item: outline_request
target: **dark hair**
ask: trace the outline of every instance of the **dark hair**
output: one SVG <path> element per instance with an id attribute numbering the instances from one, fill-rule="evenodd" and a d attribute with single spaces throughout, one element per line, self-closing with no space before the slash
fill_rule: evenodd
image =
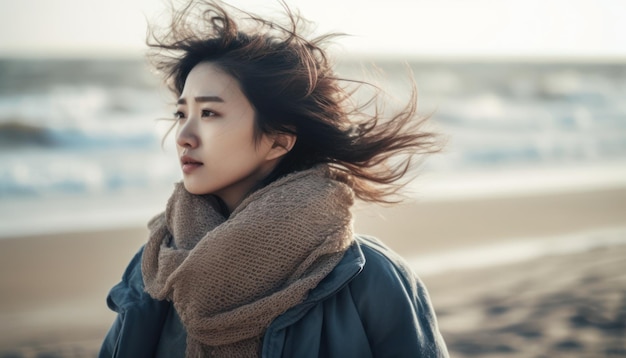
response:
<path id="1" fill-rule="evenodd" d="M 189 72 L 200 62 L 210 62 L 238 80 L 241 89 L 256 111 L 255 134 L 283 132 L 297 134 L 296 142 L 263 184 L 268 183 L 288 173 L 309 168 L 320 163 L 328 163 L 336 177 L 350 185 L 358 198 L 366 201 L 391 202 L 389 196 L 402 187 L 399 181 L 409 169 L 413 155 L 436 151 L 435 135 L 417 129 L 424 120 L 417 116 L 416 86 L 412 87 L 411 98 L 405 106 L 385 120 L 378 90 L 366 103 L 356 104 L 354 96 L 360 86 L 369 83 L 338 78 L 333 71 L 332 64 L 324 49 L 325 44 L 339 34 L 329 34 L 308 40 L 301 35 L 309 24 L 282 1 L 288 22 L 284 26 L 220 2 L 191 0 L 183 9 L 173 9 L 172 22 L 161 32 L 151 26 L 146 44 L 152 49 L 148 56 L 157 70 L 161 72 L 170 88 L 176 95 L 180 95 Z M 236 19 L 229 12 L 239 15 Z"/>

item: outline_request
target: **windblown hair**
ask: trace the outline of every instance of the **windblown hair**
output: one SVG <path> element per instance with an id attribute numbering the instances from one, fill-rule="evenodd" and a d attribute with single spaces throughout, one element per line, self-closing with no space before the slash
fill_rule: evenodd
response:
<path id="1" fill-rule="evenodd" d="M 320 163 L 328 163 L 336 177 L 350 185 L 358 198 L 366 201 L 390 203 L 390 197 L 400 189 L 414 156 L 436 151 L 437 145 L 434 134 L 422 131 L 420 126 L 424 120 L 417 115 L 417 92 L 414 84 L 408 103 L 387 118 L 383 114 L 378 88 L 366 82 L 341 79 L 333 72 L 333 64 L 326 52 L 325 46 L 339 34 L 329 34 L 309 39 L 304 38 L 309 23 L 281 1 L 287 20 L 285 25 L 268 20 L 217 1 L 191 1 L 179 10 L 172 6 L 173 15 L 170 23 L 164 28 L 151 27 L 148 34 L 149 58 L 177 97 L 181 94 L 188 74 L 199 62 L 210 62 L 237 80 L 243 93 L 255 109 L 255 134 L 257 138 L 264 133 L 291 133 L 297 136 L 296 143 L 262 185 L 266 184 L 288 173 L 309 168 Z M 355 92 L 364 85 L 377 89 L 376 93 L 368 100 L 360 104 L 355 101 Z"/>

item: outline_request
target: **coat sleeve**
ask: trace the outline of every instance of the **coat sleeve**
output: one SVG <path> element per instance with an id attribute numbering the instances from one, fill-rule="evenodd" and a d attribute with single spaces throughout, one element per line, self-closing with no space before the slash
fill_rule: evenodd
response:
<path id="1" fill-rule="evenodd" d="M 100 358 L 118 357 L 123 358 L 128 358 L 154 357 L 164 321 L 168 313 L 170 304 L 165 301 L 157 301 L 144 292 L 143 280 L 141 272 L 141 259 L 143 251 L 143 246 L 130 262 L 123 275 L 121 282 L 112 288 L 107 298 L 107 306 L 118 314 L 112 326 L 107 333 L 99 353 Z"/>
<path id="2" fill-rule="evenodd" d="M 426 357 L 431 358 L 448 357 L 446 345 L 439 331 L 435 314 L 426 288 L 402 259 L 390 250 L 378 243 L 371 243 L 362 249 L 367 259 L 363 271 L 350 284 L 352 294 L 368 338 L 374 357 Z"/>

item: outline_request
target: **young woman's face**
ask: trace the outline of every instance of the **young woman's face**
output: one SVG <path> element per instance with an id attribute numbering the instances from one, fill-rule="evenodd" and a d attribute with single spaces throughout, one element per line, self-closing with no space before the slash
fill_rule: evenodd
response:
<path id="1" fill-rule="evenodd" d="M 214 194 L 220 197 L 232 211 L 255 184 L 269 174 L 278 162 L 274 152 L 275 143 L 271 137 L 263 134 L 255 144 L 254 137 L 254 109 L 241 90 L 237 81 L 211 63 L 203 62 L 195 66 L 187 77 L 182 93 L 178 101 L 176 115 L 178 122 L 176 134 L 177 150 L 181 164 L 184 186 L 191 194 Z"/>

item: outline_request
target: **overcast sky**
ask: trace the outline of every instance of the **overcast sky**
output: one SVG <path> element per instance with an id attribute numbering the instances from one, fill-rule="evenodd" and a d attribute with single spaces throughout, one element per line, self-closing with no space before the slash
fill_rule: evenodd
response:
<path id="1" fill-rule="evenodd" d="M 363 54 L 414 56 L 490 56 L 626 58 L 626 0 L 388 0 L 372 2 L 361 0 L 287 0 L 288 4 L 301 10 L 304 16 L 316 23 L 321 31 L 338 31 L 350 33 L 353 37 L 340 40 L 343 52 L 356 55 Z M 0 56 L 132 56 L 142 56 L 146 24 L 144 15 L 150 18 L 165 8 L 161 0 L 0 0 Z M 270 0 L 238 0 L 230 2 L 246 9 L 266 13 L 277 6 Z"/>

